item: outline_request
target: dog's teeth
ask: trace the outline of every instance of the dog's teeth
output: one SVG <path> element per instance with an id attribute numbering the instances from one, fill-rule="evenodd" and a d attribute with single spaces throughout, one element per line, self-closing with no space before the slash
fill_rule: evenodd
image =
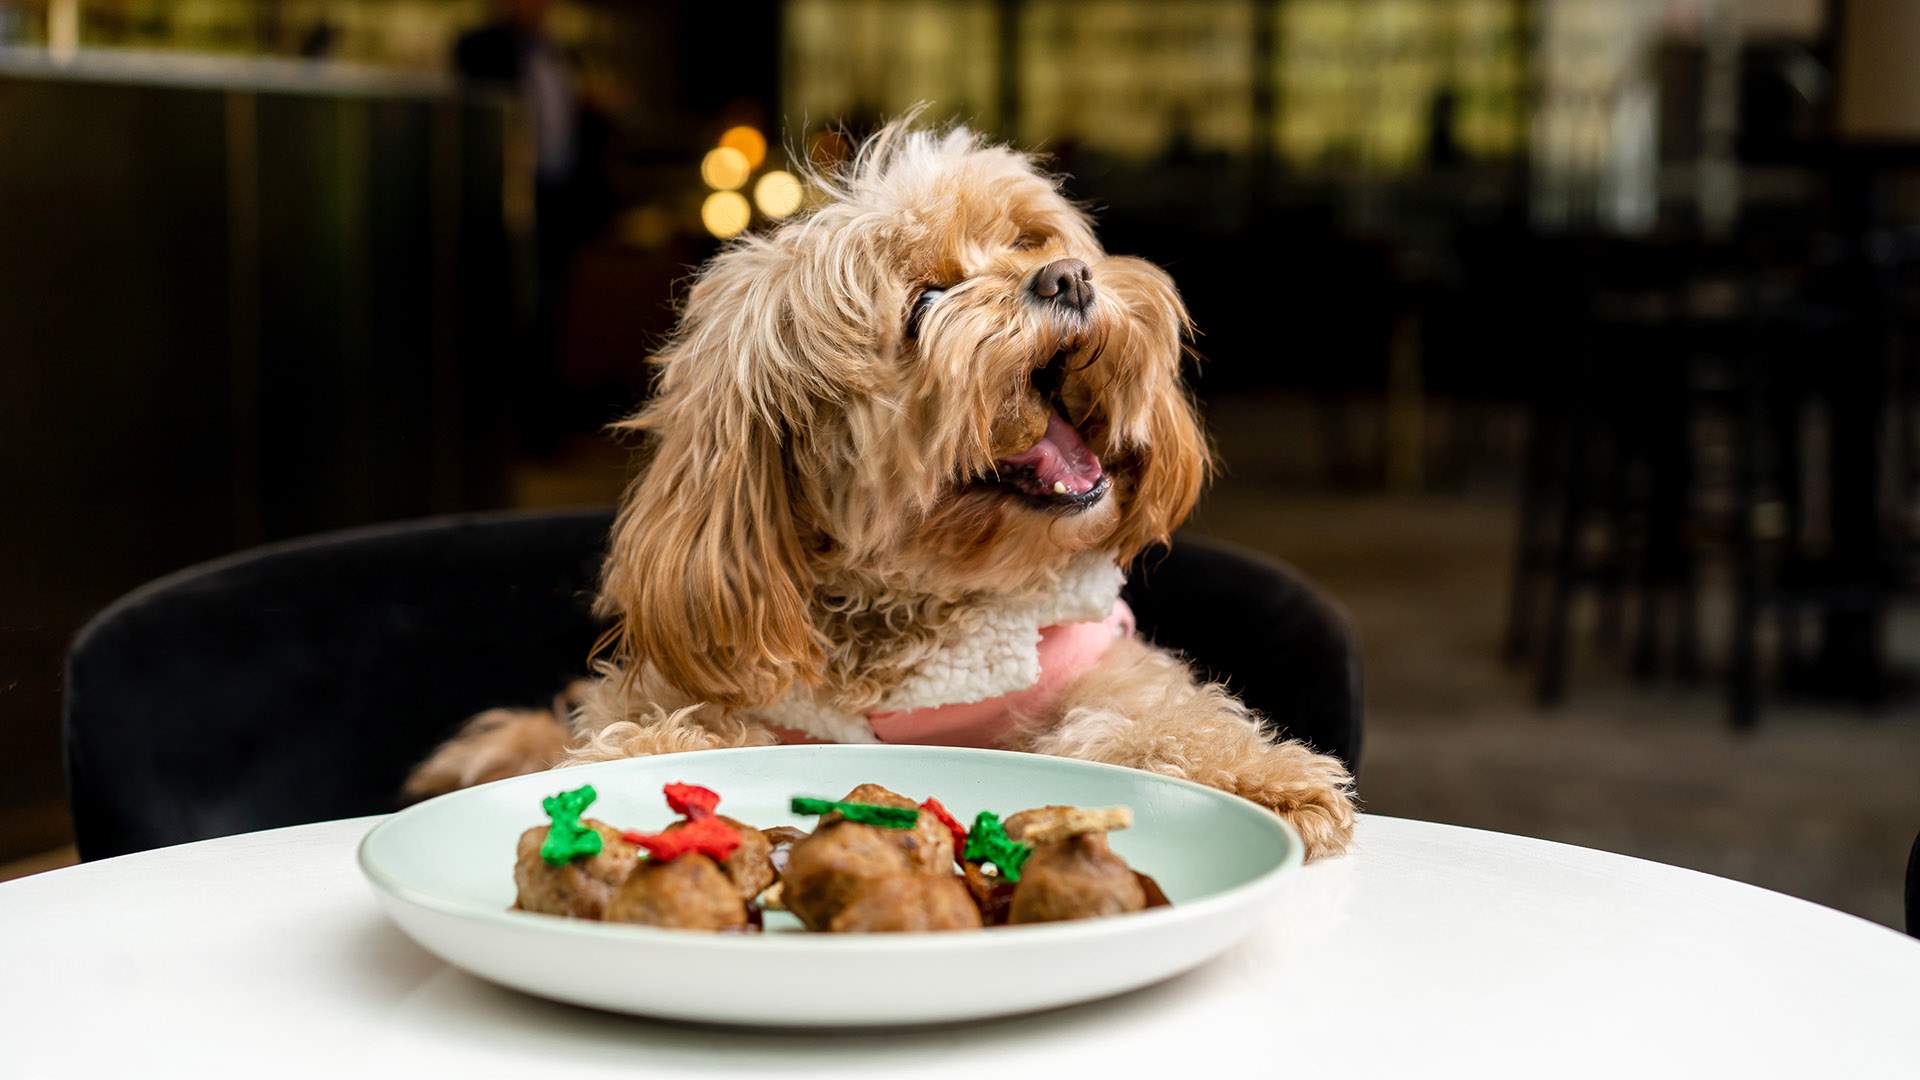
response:
<path id="1" fill-rule="evenodd" d="M 1068 488 L 1064 481 L 1056 480 L 1053 485 L 1052 489 L 1055 494 L 1060 495 L 1064 495 L 1068 493 Z"/>

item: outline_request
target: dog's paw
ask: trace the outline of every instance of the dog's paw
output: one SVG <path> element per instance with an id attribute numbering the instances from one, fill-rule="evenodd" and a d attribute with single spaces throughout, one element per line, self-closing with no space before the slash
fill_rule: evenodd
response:
<path id="1" fill-rule="evenodd" d="M 1231 791 L 1270 809 L 1287 820 L 1303 838 L 1306 860 L 1343 853 L 1351 841 L 1356 815 L 1352 776 L 1338 759 L 1316 753 L 1297 743 L 1287 743 L 1272 748 L 1235 775 Z"/>
<path id="2" fill-rule="evenodd" d="M 1305 859 L 1309 861 L 1325 856 L 1342 854 L 1350 844 L 1355 822 L 1355 814 L 1351 795 L 1343 789 L 1332 789 L 1319 801 L 1300 802 L 1276 809 L 1300 834 L 1305 845 Z"/>
<path id="3" fill-rule="evenodd" d="M 538 710 L 492 709 L 472 717 L 461 730 L 412 771 L 401 790 L 407 800 L 416 801 L 480 783 L 548 769 L 562 759 L 567 743 L 567 731 L 552 712 Z"/>

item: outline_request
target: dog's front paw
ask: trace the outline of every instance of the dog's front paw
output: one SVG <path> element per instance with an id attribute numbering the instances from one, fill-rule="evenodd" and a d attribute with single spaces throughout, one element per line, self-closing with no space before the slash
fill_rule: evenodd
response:
<path id="1" fill-rule="evenodd" d="M 566 749 L 567 733 L 553 712 L 538 710 L 492 709 L 472 717 L 461 730 L 412 771 L 402 789 L 408 801 L 416 801 L 473 785 L 547 769 L 559 761 Z"/>
<path id="2" fill-rule="evenodd" d="M 1311 751 L 1300 743 L 1286 743 L 1269 749 L 1236 771 L 1230 790 L 1275 812 L 1291 824 L 1304 840 L 1307 860 L 1344 853 L 1351 839 L 1356 819 L 1352 775 L 1338 759 Z"/>

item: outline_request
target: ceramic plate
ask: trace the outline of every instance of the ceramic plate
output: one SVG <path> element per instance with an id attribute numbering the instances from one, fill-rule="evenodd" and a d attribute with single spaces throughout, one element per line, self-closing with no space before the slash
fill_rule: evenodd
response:
<path id="1" fill-rule="evenodd" d="M 631 759 L 513 778 L 450 794 L 409 808 L 379 823 L 360 844 L 359 862 L 389 916 L 422 947 L 477 976 L 539 996 L 602 1009 L 675 1019 L 766 1026 L 869 1026 L 949 1021 L 1015 1013 L 1081 1002 L 1148 985 L 1195 967 L 1225 950 L 1252 929 L 1302 858 L 1302 842 L 1282 820 L 1244 800 L 1192 783 L 1105 765 L 999 751 L 899 746 L 778 746 Z M 660 795 L 663 784 L 680 781 L 707 786 L 722 794 L 721 812 L 760 827 L 814 824 L 788 812 L 794 794 L 838 798 L 860 782 L 876 782 L 918 800 L 935 795 L 965 822 L 984 809 L 1004 814 L 1040 805 L 1129 806 L 1134 827 L 1110 835 L 1113 849 L 1160 884 L 1174 906 L 1111 918 L 951 933 L 838 935 L 804 933 L 786 916 L 769 915 L 766 934 L 725 935 L 604 923 L 512 911 L 515 843 L 524 828 L 545 822 L 542 797 L 590 782 L 600 795 L 588 814 L 623 828 L 653 830 L 675 820 Z"/>

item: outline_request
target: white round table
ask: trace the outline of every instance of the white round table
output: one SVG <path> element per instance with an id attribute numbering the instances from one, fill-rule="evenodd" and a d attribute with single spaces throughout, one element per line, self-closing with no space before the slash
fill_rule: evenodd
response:
<path id="1" fill-rule="evenodd" d="M 796 1032 L 689 1026 L 586 1011 L 504 991 L 443 965 L 388 924 L 355 866 L 354 849 L 372 817 L 243 835 L 88 864 L 0 885 L 0 1076 L 355 1076 L 564 1078 L 758 1075 L 768 1077 L 1056 1076 L 1088 1080 L 1156 1075 L 1198 1080 L 1205 1072 L 1300 1077 L 1567 1076 L 1920 1077 L 1920 943 L 1854 917 L 1734 882 L 1643 861 L 1536 840 L 1397 819 L 1367 817 L 1349 856 L 1308 866 L 1284 900 L 1241 948 L 1173 982 L 1104 1002 L 1002 1021 L 902 1031 Z M 938 992 L 902 972 L 902 992 Z"/>

